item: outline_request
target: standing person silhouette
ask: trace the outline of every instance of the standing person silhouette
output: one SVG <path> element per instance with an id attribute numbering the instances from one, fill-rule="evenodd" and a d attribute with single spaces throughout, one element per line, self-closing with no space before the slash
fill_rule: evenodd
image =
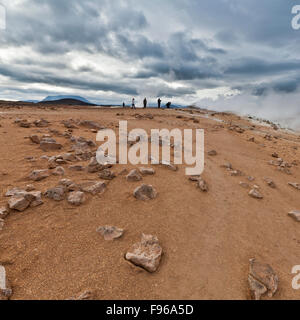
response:
<path id="1" fill-rule="evenodd" d="M 145 109 L 147 106 L 147 101 L 146 96 L 144 100 L 143 101 L 143 105 Z"/>
<path id="2" fill-rule="evenodd" d="M 161 108 L 161 99 L 159 97 L 158 102 L 158 108 Z"/>
<path id="3" fill-rule="evenodd" d="M 133 98 L 132 101 L 132 109 L 136 109 L 135 104 L 135 98 Z"/>
<path id="4" fill-rule="evenodd" d="M 123 108 L 125 108 L 125 102 L 123 102 Z"/>

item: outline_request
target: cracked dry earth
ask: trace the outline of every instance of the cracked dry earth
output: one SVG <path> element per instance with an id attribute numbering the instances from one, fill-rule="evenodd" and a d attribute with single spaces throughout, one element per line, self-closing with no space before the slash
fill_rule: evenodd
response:
<path id="1" fill-rule="evenodd" d="M 300 183 L 300 169 L 298 162 L 300 151 L 300 140 L 297 134 L 252 123 L 235 115 L 223 113 L 208 117 L 201 111 L 99 109 L 68 107 L 53 108 L 49 107 L 40 108 L 28 106 L 15 107 L 2 104 L 0 119 L 0 194 L 0 206 L 6 206 L 9 200 L 4 194 L 15 186 L 23 189 L 29 184 L 42 193 L 43 204 L 28 208 L 22 212 L 11 210 L 4 220 L 0 238 L 0 265 L 4 267 L 12 290 L 11 299 L 68 299 L 72 297 L 89 298 L 89 291 L 93 299 L 251 299 L 248 280 L 250 258 L 271 265 L 279 280 L 277 290 L 273 296 L 265 295 L 262 299 L 299 299 L 300 293 L 291 287 L 292 267 L 300 263 L 300 224 L 288 212 L 300 210 L 300 191 L 288 183 Z M 57 202 L 44 196 L 48 189 L 57 186 L 61 179 L 69 179 L 78 184 L 90 181 L 100 181 L 99 172 L 88 173 L 85 169 L 90 160 L 59 164 L 63 169 L 64 176 L 50 174 L 40 182 L 27 179 L 33 170 L 48 169 L 48 162 L 44 155 L 54 156 L 71 151 L 70 132 L 61 121 L 70 119 L 79 120 L 92 120 L 105 127 L 117 130 L 118 120 L 128 120 L 129 129 L 144 128 L 149 133 L 152 128 L 205 128 L 205 170 L 201 178 L 194 177 L 192 182 L 185 174 L 184 167 L 180 165 L 177 171 L 158 165 L 145 166 L 155 169 L 155 173 L 142 175 L 142 181 L 127 180 L 126 176 L 132 170 L 138 168 L 131 165 L 116 165 L 111 168 L 115 176 L 106 171 L 104 177 L 112 177 L 105 191 L 95 195 L 79 193 L 78 205 L 74 206 L 65 199 Z M 135 243 L 139 242 L 142 234 L 156 236 L 163 251 L 157 271 L 150 273 L 126 260 L 125 255 Z M 62 149 L 45 152 L 27 137 L 31 135 L 55 139 Z M 133 195 L 134 190 L 143 184 L 152 185 L 158 193 L 154 199 L 146 201 L 137 200 Z M 95 130 L 79 125 L 73 125 L 71 135 L 95 141 L 96 135 Z M 17 117 L 31 122 L 43 118 L 50 122 L 44 127 L 18 125 Z M 108 232 L 110 241 L 106 241 L 97 230 Z M 249 197 L 249 193 L 258 195 L 262 197 Z M 77 170 L 69 169 L 76 164 Z"/>

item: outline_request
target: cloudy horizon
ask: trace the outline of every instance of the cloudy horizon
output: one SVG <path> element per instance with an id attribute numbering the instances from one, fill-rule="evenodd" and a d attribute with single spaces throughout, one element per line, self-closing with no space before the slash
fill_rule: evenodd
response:
<path id="1" fill-rule="evenodd" d="M 150 1 L 116 0 L 90 0 L 82 1 L 76 0 L 52 1 L 40 0 L 1 0 L 6 12 L 6 30 L 0 30 L 0 100 L 39 100 L 49 95 L 80 95 L 95 103 L 112 104 L 128 103 L 134 95 L 141 104 L 141 98 L 146 96 L 153 104 L 160 96 L 164 102 L 169 100 L 182 105 L 194 105 L 271 117 L 283 114 L 290 117 L 298 113 L 300 96 L 299 75 L 300 64 L 299 51 L 300 30 L 293 30 L 291 26 L 292 8 L 297 3 L 293 0 L 213 0 L 207 1 L 185 0 L 154 0 Z"/>

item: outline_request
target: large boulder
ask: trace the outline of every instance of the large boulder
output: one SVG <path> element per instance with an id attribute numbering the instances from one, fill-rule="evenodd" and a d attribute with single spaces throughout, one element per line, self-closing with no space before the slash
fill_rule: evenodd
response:
<path id="1" fill-rule="evenodd" d="M 129 261 L 135 265 L 143 268 L 148 271 L 152 273 L 156 271 L 158 267 L 161 260 L 162 253 L 162 249 L 156 236 L 142 234 L 141 242 L 134 244 L 132 248 L 126 253 L 125 258 Z"/>

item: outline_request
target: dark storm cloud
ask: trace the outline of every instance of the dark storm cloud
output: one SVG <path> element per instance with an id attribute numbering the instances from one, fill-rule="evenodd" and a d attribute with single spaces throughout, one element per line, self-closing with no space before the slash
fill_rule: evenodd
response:
<path id="1" fill-rule="evenodd" d="M 0 49 L 10 49 L 14 59 L 8 60 L 6 51 L 0 52 L 0 74 L 11 83 L 15 82 L 17 87 L 21 84 L 43 84 L 64 89 L 72 88 L 89 91 L 100 91 L 123 95 L 137 95 L 148 84 L 159 96 L 193 98 L 199 89 L 220 87 L 237 88 L 241 91 L 246 91 L 258 97 L 267 95 L 272 92 L 288 94 L 299 90 L 297 74 L 300 68 L 299 52 L 300 48 L 299 33 L 291 29 L 291 9 L 295 2 L 291 0 L 212 0 L 208 1 L 156 0 L 149 1 L 117 0 L 34 0 L 19 1 L 13 0 L 2 0 L 7 9 L 7 29 L 0 37 Z M 34 54 L 34 58 L 22 55 L 24 48 L 30 48 Z M 114 59 L 107 62 L 103 57 Z M 0 88 L 4 88 L 6 84 L 2 83 Z"/>

